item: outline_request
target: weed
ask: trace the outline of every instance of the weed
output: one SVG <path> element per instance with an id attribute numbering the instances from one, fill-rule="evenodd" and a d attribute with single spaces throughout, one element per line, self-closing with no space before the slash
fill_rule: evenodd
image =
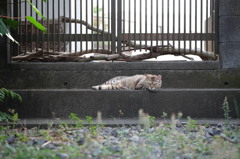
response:
<path id="1" fill-rule="evenodd" d="M 14 109 L 8 109 L 7 111 L 9 112 L 1 112 L 0 110 L 0 122 L 13 122 L 13 128 L 15 128 L 15 126 L 19 120 L 18 116 L 18 112 L 17 114 Z M 8 90 L 4 88 L 1 88 L 0 91 L 0 104 L 5 102 L 7 99 L 11 99 L 9 100 L 11 101 L 15 99 L 17 99 L 17 101 L 22 102 L 22 99 L 20 95 L 12 91 Z"/>
<path id="2" fill-rule="evenodd" d="M 102 118 L 102 114 L 99 110 L 97 113 L 97 117 L 96 121 L 98 125 L 104 124 L 103 123 Z"/>
<path id="3" fill-rule="evenodd" d="M 51 141 L 53 141 L 53 137 L 51 136 L 49 131 L 47 130 L 44 130 L 40 131 L 41 136 L 46 140 Z"/>
<path id="4" fill-rule="evenodd" d="M 146 113 L 144 113 L 143 109 L 140 109 L 138 113 L 139 119 L 139 123 L 141 126 L 142 124 L 145 130 L 149 130 L 149 129 L 151 125 L 151 121 L 150 123 L 151 117 Z"/>
<path id="5" fill-rule="evenodd" d="M 149 122 L 151 128 L 152 127 L 155 125 L 155 119 L 157 119 L 153 116 L 149 116 L 151 115 L 147 116 L 149 117 L 149 121 L 150 123 Z"/>
<path id="6" fill-rule="evenodd" d="M 84 124 L 83 120 L 78 117 L 77 114 L 74 113 L 70 113 L 69 117 L 75 125 L 77 128 L 83 128 L 83 124 Z"/>
<path id="7" fill-rule="evenodd" d="M 9 111 L 12 115 L 11 118 L 10 118 L 13 123 L 13 127 L 14 129 L 16 125 L 19 120 L 18 116 L 18 112 L 17 114 L 14 109 L 9 109 Z"/>
<path id="8" fill-rule="evenodd" d="M 91 116 L 85 116 L 87 124 L 88 124 L 91 125 L 89 124 L 94 124 L 93 119 Z"/>
<path id="9" fill-rule="evenodd" d="M 190 119 L 192 118 L 188 116 L 187 118 L 187 122 L 185 126 L 187 132 L 188 131 L 195 131 L 197 127 L 197 121 L 192 119 Z"/>
<path id="10" fill-rule="evenodd" d="M 12 116 L 10 114 L 3 112 L 0 111 L 0 122 L 7 122 L 7 123 L 11 121 Z"/>
<path id="11" fill-rule="evenodd" d="M 58 125 L 60 129 L 67 130 L 69 129 L 69 124 L 67 122 L 63 122 L 61 120 L 59 125 Z"/>
<path id="12" fill-rule="evenodd" d="M 171 117 L 171 126 L 172 130 L 175 130 L 176 128 L 176 121 L 177 123 L 176 119 L 175 114 L 172 114 Z"/>
<path id="13" fill-rule="evenodd" d="M 92 135 L 92 136 L 96 136 L 97 134 L 97 127 L 93 121 L 93 118 L 90 116 L 86 116 L 85 119 L 86 117 L 86 121 L 89 126 L 89 129 Z"/>
<path id="14" fill-rule="evenodd" d="M 163 112 L 161 117 L 163 118 L 166 123 L 166 121 L 167 113 L 165 112 Z"/>
<path id="15" fill-rule="evenodd" d="M 178 121 L 179 120 L 181 119 L 183 115 L 182 112 L 178 112 L 177 117 Z"/>
<path id="16" fill-rule="evenodd" d="M 119 110 L 119 120 L 124 114 L 122 110 L 121 110 Z"/>
<path id="17" fill-rule="evenodd" d="M 19 140 L 19 141 L 24 142 L 26 142 L 30 139 L 27 137 L 22 133 L 16 132 L 15 135 Z"/>
<path id="18" fill-rule="evenodd" d="M 230 121 L 229 120 L 231 119 L 229 115 L 230 111 L 230 109 L 227 97 L 225 97 L 224 100 L 222 110 L 223 108 L 224 116 L 224 120 L 225 118 L 224 122 L 225 126 L 229 128 L 230 128 Z"/>

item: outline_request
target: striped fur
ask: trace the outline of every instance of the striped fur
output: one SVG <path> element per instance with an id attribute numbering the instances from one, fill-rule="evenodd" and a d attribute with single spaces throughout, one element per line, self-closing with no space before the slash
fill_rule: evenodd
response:
<path id="1" fill-rule="evenodd" d="M 156 91 L 160 89 L 162 84 L 162 76 L 160 75 L 156 75 L 147 74 L 143 75 L 125 76 L 118 76 L 111 79 L 100 85 L 93 86 L 92 89 L 97 90 L 137 90 L 143 90 Z"/>

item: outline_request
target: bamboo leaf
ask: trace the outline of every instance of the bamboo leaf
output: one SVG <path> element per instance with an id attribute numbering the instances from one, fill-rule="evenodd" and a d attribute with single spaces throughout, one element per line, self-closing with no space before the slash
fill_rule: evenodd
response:
<path id="1" fill-rule="evenodd" d="M 0 36 L 6 35 L 9 39 L 19 45 L 19 44 L 11 35 L 8 29 L 5 24 L 2 20 L 1 18 L 0 21 Z"/>
<path id="2" fill-rule="evenodd" d="M 36 21 L 36 19 L 30 16 L 25 17 L 28 19 L 30 23 L 31 23 L 39 29 L 46 33 L 47 32 L 45 27 L 44 26 L 43 27 L 41 23 L 40 25 L 40 23 Z"/>
<path id="3" fill-rule="evenodd" d="M 26 1 L 31 5 L 34 10 L 42 19 L 46 20 L 46 19 L 41 13 L 35 6 L 36 5 L 34 5 L 28 0 Z"/>
<path id="4" fill-rule="evenodd" d="M 8 26 L 14 30 L 18 29 L 17 28 L 20 24 L 18 21 L 10 19 L 2 19 L 3 22 Z"/>

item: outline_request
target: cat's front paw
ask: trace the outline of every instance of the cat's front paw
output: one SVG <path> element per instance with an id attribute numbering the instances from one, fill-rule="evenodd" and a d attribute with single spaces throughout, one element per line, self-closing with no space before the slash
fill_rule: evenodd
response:
<path id="1" fill-rule="evenodd" d="M 157 89 L 151 88 L 146 89 L 150 92 L 156 93 L 157 91 Z"/>

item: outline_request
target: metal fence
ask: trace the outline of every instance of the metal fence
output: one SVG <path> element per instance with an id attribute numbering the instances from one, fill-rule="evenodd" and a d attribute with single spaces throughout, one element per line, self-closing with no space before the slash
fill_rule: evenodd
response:
<path id="1" fill-rule="evenodd" d="M 37 19 L 41 24 L 47 28 L 47 33 L 38 30 L 25 19 L 19 19 L 20 25 L 18 30 L 14 32 L 14 37 L 20 42 L 20 47 L 12 44 L 11 51 L 12 56 L 31 54 L 32 53 L 44 54 L 44 52 L 50 52 L 53 54 L 56 52 L 77 53 L 99 53 L 106 52 L 109 54 L 120 54 L 124 52 L 128 54 L 152 52 L 163 52 L 163 48 L 166 53 L 179 52 L 180 55 L 188 52 L 192 54 L 196 53 L 200 54 L 204 52 L 218 54 L 218 48 L 217 44 L 218 38 L 218 21 L 215 15 L 218 15 L 218 0 L 51 0 L 46 3 L 41 0 L 30 0 L 46 18 L 46 21 L 40 18 L 26 1 L 18 0 L 17 2 L 12 0 L 9 6 L 9 16 L 20 17 L 31 16 Z"/>

